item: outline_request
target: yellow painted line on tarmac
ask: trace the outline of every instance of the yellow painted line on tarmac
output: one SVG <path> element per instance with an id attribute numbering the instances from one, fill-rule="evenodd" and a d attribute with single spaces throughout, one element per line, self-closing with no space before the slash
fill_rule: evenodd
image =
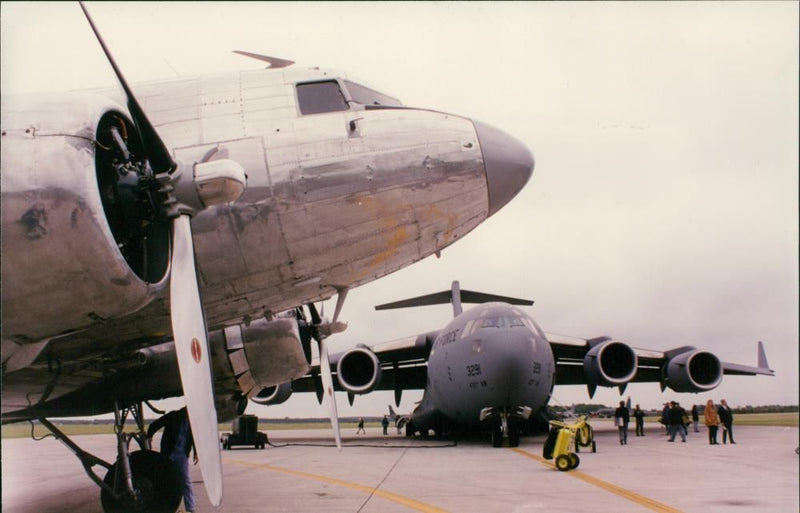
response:
<path id="1" fill-rule="evenodd" d="M 608 482 L 586 474 L 578 470 L 571 470 L 563 473 L 598 487 L 659 513 L 682 513 L 681 511 L 649 498 Z M 535 460 L 549 467 L 555 468 L 554 464 L 539 456 L 518 448 L 511 448 L 517 453 Z"/>
<path id="2" fill-rule="evenodd" d="M 401 495 L 400 495 L 359 484 L 328 477 L 271 465 L 240 460 L 234 460 L 225 458 L 223 461 L 240 465 L 267 470 L 319 481 L 335 485 L 353 489 L 377 496 L 387 500 L 395 502 L 411 509 L 425 513 L 449 513 L 445 510 Z"/>

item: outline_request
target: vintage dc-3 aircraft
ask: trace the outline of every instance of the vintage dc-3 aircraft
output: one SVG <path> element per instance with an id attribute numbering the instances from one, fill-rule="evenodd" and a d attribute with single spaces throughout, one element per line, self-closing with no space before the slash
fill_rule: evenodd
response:
<path id="1" fill-rule="evenodd" d="M 635 348 L 606 336 L 583 339 L 545 333 L 530 316 L 515 305 L 533 305 L 532 301 L 462 290 L 456 280 L 450 290 L 378 306 L 377 310 L 452 303 L 454 318 L 442 329 L 371 346 L 361 345 L 331 357 L 331 365 L 337 379 L 338 389 L 348 392 L 349 398 L 375 390 L 394 390 L 397 405 L 404 389 L 424 390 L 422 399 L 412 414 L 396 419 L 406 425 L 407 435 L 432 430 L 438 434 L 451 432 L 454 428 L 484 428 L 490 432 L 493 445 L 499 447 L 505 438 L 512 447 L 518 445 L 521 423 L 546 406 L 556 385 L 586 384 L 591 397 L 598 386 L 619 387 L 621 394 L 630 382 L 659 382 L 663 391 L 667 387 L 676 392 L 698 393 L 714 389 L 721 383 L 723 375 L 774 375 L 767 362 L 763 344 L 759 341 L 757 367 L 722 362 L 711 352 L 687 346 L 663 352 Z M 309 376 L 262 392 L 262 403 L 285 401 L 293 391 L 313 391 L 314 380 Z M 462 303 L 482 303 L 463 312 Z"/>
<path id="2" fill-rule="evenodd" d="M 474 120 L 428 109 L 411 108 L 338 72 L 291 67 L 292 62 L 248 53 L 271 64 L 271 69 L 163 81 L 130 88 L 84 8 L 87 18 L 120 83 L 121 91 L 92 91 L 2 99 L 2 423 L 38 419 L 78 456 L 90 478 L 99 485 L 106 511 L 175 511 L 180 500 L 180 488 L 166 475 L 165 458 L 151 451 L 143 430 L 142 403 L 148 400 L 184 395 L 207 493 L 213 506 L 222 502 L 222 479 L 217 424 L 242 412 L 249 398 L 309 373 L 310 337 L 318 341 L 322 362 L 329 361 L 324 337 L 344 328 L 337 318 L 347 291 L 440 252 L 500 209 L 520 191 L 532 175 L 533 159 L 527 147 L 506 133 Z M 114 465 L 83 451 L 47 418 L 93 415 L 114 411 L 119 457 Z M 307 320 L 302 305 L 336 295 L 338 304 L 332 322 L 321 319 L 314 308 Z M 333 394 L 332 377 L 323 364 L 320 378 L 329 400 Z M 133 434 L 123 431 L 129 414 L 139 427 Z M 128 453 L 132 438 L 143 449 Z M 104 479 L 95 472 L 96 465 L 108 469 Z M 335 404 L 330 400 L 332 423 L 336 423 Z"/>

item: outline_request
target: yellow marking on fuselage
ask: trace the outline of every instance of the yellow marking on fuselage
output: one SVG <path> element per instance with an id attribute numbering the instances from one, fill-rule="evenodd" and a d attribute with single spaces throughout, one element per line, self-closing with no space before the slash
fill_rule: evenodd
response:
<path id="1" fill-rule="evenodd" d="M 273 471 L 304 478 L 317 480 L 326 483 L 353 489 L 377 496 L 398 503 L 411 509 L 425 513 L 449 513 L 445 510 L 404 496 L 381 490 L 368 486 L 319 475 L 271 465 L 240 460 L 234 460 L 225 458 L 223 461 L 236 464 Z"/>
<path id="2" fill-rule="evenodd" d="M 584 473 L 578 470 L 571 470 L 564 473 L 590 484 L 608 491 L 643 506 L 648 509 L 661 513 L 682 513 L 681 511 L 649 498 L 608 482 Z M 555 468 L 554 464 L 539 456 L 518 448 L 511 448 L 517 453 L 535 460 L 547 466 Z"/>

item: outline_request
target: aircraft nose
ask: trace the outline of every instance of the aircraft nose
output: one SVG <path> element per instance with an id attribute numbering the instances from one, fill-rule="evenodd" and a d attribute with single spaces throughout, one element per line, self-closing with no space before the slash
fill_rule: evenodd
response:
<path id="1" fill-rule="evenodd" d="M 489 208 L 489 216 L 494 214 L 514 197 L 528 181 L 532 174 L 534 165 L 534 159 L 529 149 L 521 142 L 505 132 L 479 121 L 473 120 L 482 151 L 488 186 Z"/>

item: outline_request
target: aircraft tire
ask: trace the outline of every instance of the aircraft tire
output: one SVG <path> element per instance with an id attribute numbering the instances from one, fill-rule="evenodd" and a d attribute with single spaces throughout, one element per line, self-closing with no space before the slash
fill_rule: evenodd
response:
<path id="1" fill-rule="evenodd" d="M 502 447 L 503 443 L 502 431 L 498 428 L 492 430 L 491 434 L 493 447 Z"/>
<path id="2" fill-rule="evenodd" d="M 555 460 L 555 464 L 556 468 L 560 471 L 567 471 L 571 469 L 571 464 L 569 456 L 565 454 L 560 454 Z"/>
<path id="3" fill-rule="evenodd" d="M 129 456 L 133 485 L 137 492 L 137 499 L 132 499 L 124 496 L 117 498 L 103 488 L 101 492 L 101 504 L 105 513 L 126 513 L 146 511 L 152 513 L 174 513 L 179 506 L 182 496 L 182 487 L 179 472 L 175 466 L 166 456 L 154 451 L 135 451 Z M 109 470 L 104 479 L 104 483 L 113 488 L 115 483 L 117 470 L 122 470 L 118 460 Z"/>

